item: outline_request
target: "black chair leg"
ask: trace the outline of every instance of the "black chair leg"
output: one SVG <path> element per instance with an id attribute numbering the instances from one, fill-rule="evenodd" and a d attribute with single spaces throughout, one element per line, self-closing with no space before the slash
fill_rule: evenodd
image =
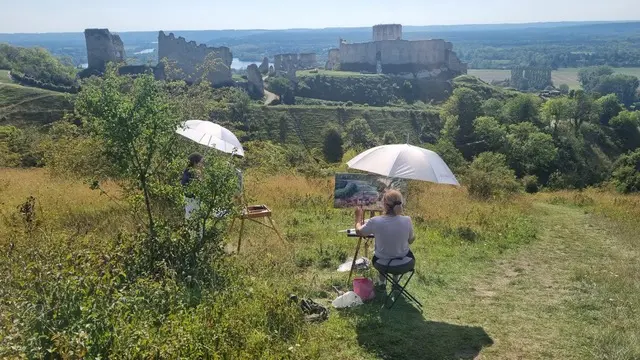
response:
<path id="1" fill-rule="evenodd" d="M 408 300 L 417 304 L 421 310 L 422 304 L 411 294 L 405 289 L 416 271 L 414 270 L 400 275 L 397 281 L 394 278 L 392 274 L 386 273 L 384 275 L 386 279 L 392 284 L 390 292 L 387 295 L 385 299 L 384 307 L 390 309 L 393 307 L 400 296 L 405 296 Z M 402 286 L 402 280 L 407 274 L 409 275 Z M 398 294 L 395 298 L 393 295 L 397 290 Z M 391 303 L 388 301 L 391 300 Z"/>

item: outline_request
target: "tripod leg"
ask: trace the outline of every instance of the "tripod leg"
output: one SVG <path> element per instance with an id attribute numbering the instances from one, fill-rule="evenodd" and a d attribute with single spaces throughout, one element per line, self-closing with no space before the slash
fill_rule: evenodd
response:
<path id="1" fill-rule="evenodd" d="M 244 219 L 241 219 L 240 222 L 240 229 L 238 242 L 237 251 L 238 255 L 240 253 L 241 243 L 243 235 L 244 225 Z"/>
<path id="2" fill-rule="evenodd" d="M 271 217 L 269 215 L 268 219 L 271 225 L 271 226 L 281 241 L 281 242 L 285 242 L 284 241 L 280 234 L 275 226 L 275 225 Z"/>
<path id="3" fill-rule="evenodd" d="M 359 237 L 355 252 L 350 271 L 349 276 L 347 283 L 348 286 L 350 283 L 355 266 L 359 251 L 362 241 L 362 237 Z"/>

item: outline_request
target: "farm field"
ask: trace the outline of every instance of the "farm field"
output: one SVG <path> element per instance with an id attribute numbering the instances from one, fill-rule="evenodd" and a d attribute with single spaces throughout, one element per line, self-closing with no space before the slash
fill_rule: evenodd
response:
<path id="1" fill-rule="evenodd" d="M 425 304 L 422 313 L 402 299 L 393 310 L 380 310 L 381 298 L 351 310 L 331 310 L 328 321 L 303 326 L 290 341 L 289 359 L 374 359 L 385 358 L 428 359 L 514 359 L 570 359 L 603 358 L 632 359 L 640 357 L 638 309 L 640 305 L 640 249 L 636 240 L 639 196 L 621 196 L 599 191 L 549 193 L 498 202 L 471 201 L 464 189 L 413 183 L 409 190 L 407 213 L 413 217 L 417 238 L 412 248 L 418 260 L 417 274 L 408 289 Z M 332 287 L 345 288 L 348 274 L 336 272 L 336 267 L 353 253 L 355 242 L 336 231 L 352 226 L 351 211 L 331 209 L 332 180 L 328 178 L 306 178 L 295 175 L 259 175 L 249 172 L 246 180 L 247 196 L 254 202 L 267 204 L 274 212 L 274 218 L 287 243 L 280 242 L 275 234 L 253 225 L 246 228 L 241 255 L 229 259 L 246 271 L 256 292 L 265 286 L 280 297 L 293 293 L 328 306 L 336 294 Z M 15 219 L 18 206 L 30 195 L 36 198 L 37 239 L 19 239 L 19 223 L 0 229 L 0 246 L 13 249 L 0 255 L 0 295 L 18 296 L 11 279 L 24 272 L 30 273 L 45 265 L 32 264 L 26 269 L 19 266 L 26 253 L 55 254 L 58 247 L 66 249 L 54 258 L 33 256 L 38 262 L 64 261 L 70 254 L 86 257 L 106 251 L 128 225 L 121 210 L 108 199 L 79 181 L 52 177 L 44 170 L 0 170 L 0 213 L 9 225 Z M 242 309 L 263 309 L 257 293 L 225 308 L 230 315 Z M 162 348 L 165 356 L 171 357 L 170 344 L 157 343 L 158 337 L 146 341 L 137 351 L 151 353 L 155 347 Z M 11 338 L 0 339 L 0 356 L 11 356 Z M 155 323 L 158 333 L 172 334 L 172 321 Z M 0 332 L 14 333 L 12 322 L 0 315 Z M 180 310 L 191 315 L 190 326 L 198 322 L 197 308 Z M 238 232 L 227 235 L 229 247 L 235 248 Z M 88 263 L 81 263 L 83 274 L 94 272 Z M 117 187 L 107 184 L 104 190 L 117 196 Z M 0 314 L 11 304 L 0 301 Z M 126 333 L 126 323 L 112 330 Z M 125 337 L 117 342 L 136 341 Z"/>
<path id="2" fill-rule="evenodd" d="M 567 84 L 572 89 L 581 88 L 577 76 L 579 68 L 563 68 L 552 72 L 552 79 L 555 86 L 559 86 L 561 84 Z M 487 82 L 495 81 L 501 81 L 510 78 L 510 70 L 492 69 L 469 69 L 468 73 L 481 79 Z M 640 77 L 640 68 L 614 68 L 616 72 Z"/>

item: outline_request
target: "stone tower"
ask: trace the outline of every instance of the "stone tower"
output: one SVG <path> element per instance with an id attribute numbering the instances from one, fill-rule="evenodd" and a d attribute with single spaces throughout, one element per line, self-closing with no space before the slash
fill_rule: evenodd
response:
<path id="1" fill-rule="evenodd" d="M 108 62 L 123 62 L 125 59 L 125 53 L 123 43 L 119 36 L 114 34 L 111 34 L 108 29 L 85 29 L 85 34 L 88 62 L 88 68 L 100 71 L 104 71 Z"/>
<path id="2" fill-rule="evenodd" d="M 382 24 L 380 25 L 375 25 L 373 28 L 373 41 L 398 40 L 402 39 L 402 24 Z"/>

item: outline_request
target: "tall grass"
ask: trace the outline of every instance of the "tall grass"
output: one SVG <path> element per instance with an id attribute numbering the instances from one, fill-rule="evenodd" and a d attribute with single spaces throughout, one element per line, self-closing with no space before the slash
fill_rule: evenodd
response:
<path id="1" fill-rule="evenodd" d="M 256 224 L 247 222 L 240 256 L 227 256 L 212 266 L 212 273 L 225 279 L 224 286 L 217 288 L 197 287 L 167 270 L 151 277 L 136 274 L 128 264 L 137 256 L 128 211 L 78 180 L 53 178 L 44 170 L 1 170 L 0 175 L 2 223 L 0 246 L 8 250 L 0 256 L 0 334 L 0 356 L 46 357 L 48 353 L 63 357 L 146 357 L 296 358 L 370 358 L 369 348 L 358 345 L 354 334 L 364 331 L 357 325 L 359 316 L 334 314 L 324 325 L 304 325 L 302 312 L 287 300 L 292 293 L 328 304 L 336 295 L 334 287 L 347 289 L 346 274 L 334 271 L 338 265 L 354 254 L 355 241 L 336 231 L 353 227 L 353 211 L 332 209 L 333 178 L 308 178 L 297 175 L 266 175 L 249 170 L 244 181 L 249 202 L 268 205 L 274 211 L 274 220 L 285 241 L 281 242 L 275 233 Z M 536 231 L 529 217 L 530 203 L 526 196 L 498 203 L 471 200 L 464 189 L 413 182 L 409 190 L 407 212 L 414 220 L 417 238 L 412 248 L 418 259 L 417 276 L 411 286 L 412 291 L 424 299 L 482 268 L 501 253 L 534 239 Z M 19 208 L 30 195 L 36 198 L 35 223 L 30 225 Z M 420 338 L 424 323 L 416 328 L 411 321 L 400 329 Z M 229 248 L 235 248 L 238 236 L 237 228 L 226 235 Z M 116 184 L 105 184 L 104 189 L 117 200 L 119 193 Z M 411 347 L 405 356 L 419 356 L 419 347 Z M 430 349 L 434 356 L 452 356 L 439 350 Z"/>

